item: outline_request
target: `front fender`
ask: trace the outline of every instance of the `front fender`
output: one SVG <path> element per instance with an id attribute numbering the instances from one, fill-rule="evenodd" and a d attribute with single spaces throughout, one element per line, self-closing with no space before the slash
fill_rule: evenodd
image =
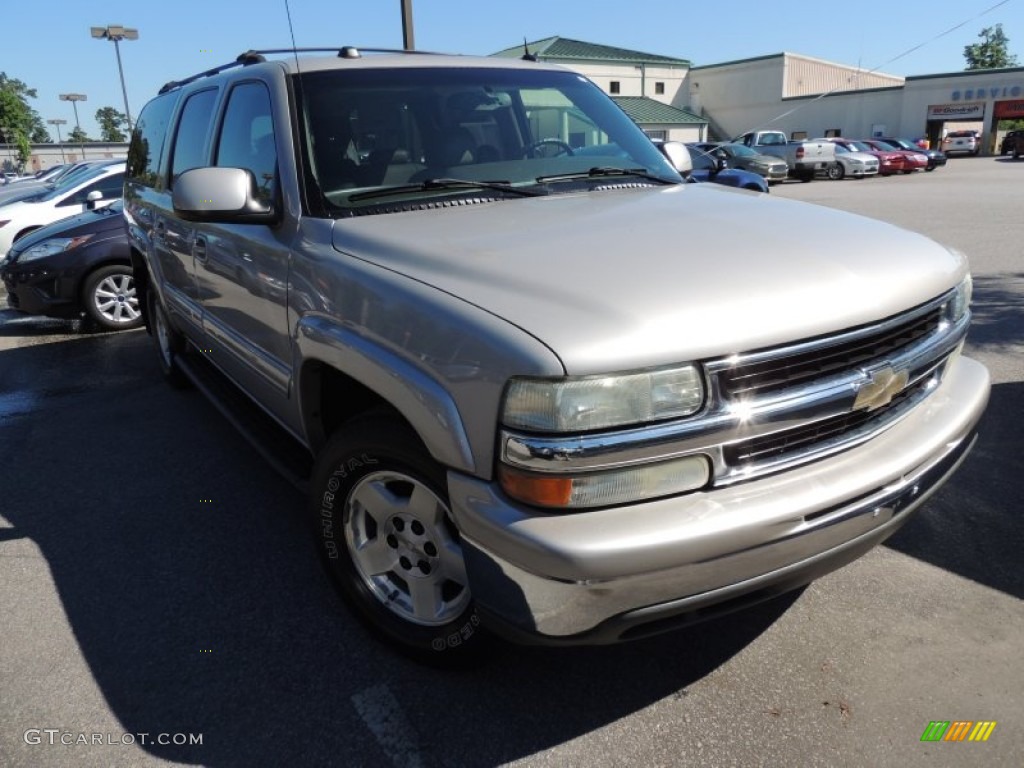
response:
<path id="1" fill-rule="evenodd" d="M 322 315 L 306 315 L 297 324 L 296 339 L 298 359 L 304 361 L 318 360 L 352 378 L 390 403 L 413 427 L 434 459 L 448 467 L 470 473 L 475 471 L 474 458 L 462 419 L 454 400 L 439 382 L 422 369 Z M 302 382 L 298 381 L 298 390 L 302 391 Z"/>

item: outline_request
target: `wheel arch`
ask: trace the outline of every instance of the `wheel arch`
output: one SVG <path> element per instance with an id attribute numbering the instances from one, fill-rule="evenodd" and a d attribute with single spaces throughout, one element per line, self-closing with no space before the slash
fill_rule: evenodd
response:
<path id="1" fill-rule="evenodd" d="M 422 368 L 323 317 L 308 317 L 299 322 L 296 339 L 298 357 L 296 391 L 300 406 L 302 426 L 311 450 L 316 454 L 340 425 L 354 417 L 375 409 L 385 409 L 404 421 L 419 438 L 430 455 L 442 465 L 472 473 L 476 469 L 471 447 L 458 407 L 443 385 Z"/>

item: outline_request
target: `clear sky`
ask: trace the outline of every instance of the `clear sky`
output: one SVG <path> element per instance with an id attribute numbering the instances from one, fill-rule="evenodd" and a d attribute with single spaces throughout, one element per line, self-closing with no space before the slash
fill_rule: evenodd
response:
<path id="1" fill-rule="evenodd" d="M 977 42 L 980 29 L 1002 23 L 1011 50 L 1024 64 L 1024 0 L 983 0 L 976 2 L 901 0 L 886 3 L 772 2 L 736 0 L 725 6 L 676 0 L 413 0 L 415 42 L 418 49 L 467 54 L 489 54 L 507 47 L 556 35 L 689 60 L 697 66 L 787 51 L 898 75 L 933 74 L 964 69 L 963 46 Z M 78 105 L 81 124 L 91 138 L 100 136 L 93 114 L 102 106 L 124 110 L 113 42 L 91 39 L 89 27 L 115 24 L 139 29 L 139 40 L 120 44 L 130 107 L 133 117 L 164 83 L 227 62 L 246 49 L 289 47 L 290 39 L 284 0 L 9 0 L 3 0 L 1 13 L 0 70 L 38 90 L 32 105 L 44 119 L 63 118 L 73 127 L 73 105 L 58 99 L 59 93 L 85 93 L 89 100 Z M 289 0 L 297 47 L 350 45 L 395 48 L 402 47 L 400 0 Z"/>

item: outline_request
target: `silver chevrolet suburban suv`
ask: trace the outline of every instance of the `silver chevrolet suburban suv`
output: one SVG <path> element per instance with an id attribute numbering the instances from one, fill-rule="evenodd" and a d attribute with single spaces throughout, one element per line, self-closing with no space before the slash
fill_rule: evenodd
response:
<path id="1" fill-rule="evenodd" d="M 600 89 L 578 73 L 534 61 L 341 49 L 314 56 L 264 50 L 164 87 L 142 112 L 132 138 L 124 206 L 140 299 L 164 374 L 173 385 L 197 384 L 306 489 L 317 548 L 342 595 L 373 631 L 415 656 L 463 657 L 490 631 L 531 643 L 603 643 L 642 637 L 792 590 L 854 559 L 895 532 L 964 459 L 989 396 L 988 371 L 960 354 L 970 320 L 971 283 L 965 257 L 919 235 L 864 218 L 762 195 L 684 182 L 671 163 Z"/>

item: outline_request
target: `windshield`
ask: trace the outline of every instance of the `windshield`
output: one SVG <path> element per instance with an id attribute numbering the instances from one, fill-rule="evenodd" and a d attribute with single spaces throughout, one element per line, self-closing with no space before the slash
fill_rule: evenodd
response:
<path id="1" fill-rule="evenodd" d="M 731 154 L 736 157 L 755 157 L 761 154 L 743 144 L 730 143 L 722 146 Z"/>
<path id="2" fill-rule="evenodd" d="M 517 197 L 526 192 L 552 194 L 597 181 L 608 186 L 608 169 L 634 171 L 677 183 L 682 181 L 657 149 L 616 104 L 588 80 L 575 73 L 544 70 L 440 67 L 312 72 L 303 74 L 299 92 L 303 105 L 310 202 L 319 201 L 326 216 L 344 215 L 359 207 L 470 194 L 484 194 L 473 186 L 487 182 L 486 195 L 501 198 L 503 185 Z M 592 168 L 604 172 L 590 175 Z"/>
<path id="3" fill-rule="evenodd" d="M 40 202 L 52 200 L 64 194 L 74 187 L 80 184 L 100 176 L 107 170 L 107 166 L 95 166 L 70 174 L 56 186 L 38 198 L 32 200 L 35 202 Z"/>

